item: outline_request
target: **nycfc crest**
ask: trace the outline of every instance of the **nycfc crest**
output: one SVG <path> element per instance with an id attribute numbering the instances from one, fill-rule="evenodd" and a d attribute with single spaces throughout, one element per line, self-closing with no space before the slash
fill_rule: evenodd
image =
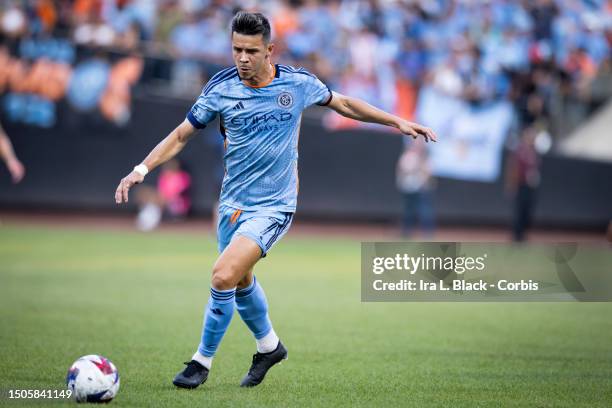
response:
<path id="1" fill-rule="evenodd" d="M 291 107 L 293 103 L 293 99 L 292 95 L 288 92 L 282 92 L 277 98 L 277 102 L 279 106 L 283 108 L 287 108 Z"/>

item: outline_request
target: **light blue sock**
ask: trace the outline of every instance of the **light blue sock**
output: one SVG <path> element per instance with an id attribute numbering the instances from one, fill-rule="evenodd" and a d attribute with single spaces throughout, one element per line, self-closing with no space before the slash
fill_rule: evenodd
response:
<path id="1" fill-rule="evenodd" d="M 236 289 L 224 290 L 217 290 L 211 287 L 211 295 L 205 313 L 201 341 L 198 350 L 201 354 L 208 357 L 212 357 L 215 353 L 231 321 L 234 311 L 235 295 Z"/>
<path id="2" fill-rule="evenodd" d="M 268 306 L 266 297 L 264 291 L 257 281 L 253 276 L 253 281 L 251 285 L 245 288 L 236 291 L 235 298 L 237 309 L 241 317 L 254 335 L 256 339 L 262 339 L 271 331 L 272 327 L 268 314 Z"/>

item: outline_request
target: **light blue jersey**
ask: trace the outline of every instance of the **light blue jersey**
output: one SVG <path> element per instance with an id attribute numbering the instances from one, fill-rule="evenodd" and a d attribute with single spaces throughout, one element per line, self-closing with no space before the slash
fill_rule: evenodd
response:
<path id="1" fill-rule="evenodd" d="M 233 67 L 221 71 L 211 78 L 186 117 L 195 128 L 203 128 L 219 114 L 221 131 L 224 137 L 226 149 L 224 157 L 225 171 L 220 200 L 221 205 L 237 209 L 251 211 L 269 210 L 285 212 L 294 212 L 296 208 L 298 188 L 298 140 L 302 111 L 313 104 L 326 105 L 331 101 L 331 91 L 315 76 L 303 69 L 277 64 L 273 80 L 265 86 L 256 88 L 246 85 L 240 80 L 237 69 Z"/>

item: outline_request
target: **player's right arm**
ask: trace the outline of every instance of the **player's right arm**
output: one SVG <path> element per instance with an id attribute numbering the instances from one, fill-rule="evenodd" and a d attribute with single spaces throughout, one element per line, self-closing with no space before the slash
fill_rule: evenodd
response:
<path id="1" fill-rule="evenodd" d="M 142 163 L 146 168 L 148 172 L 176 156 L 193 136 L 197 130 L 187 118 L 181 123 L 149 153 Z M 141 183 L 144 179 L 144 175 L 134 170 L 121 180 L 115 194 L 115 198 L 117 205 L 128 201 L 128 194 L 129 190 L 133 185 Z"/>

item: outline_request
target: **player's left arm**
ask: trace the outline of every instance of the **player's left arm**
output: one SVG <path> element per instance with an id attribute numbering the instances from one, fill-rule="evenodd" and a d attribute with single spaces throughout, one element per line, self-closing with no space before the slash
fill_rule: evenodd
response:
<path id="1" fill-rule="evenodd" d="M 376 123 L 396 128 L 403 134 L 411 136 L 416 139 L 418 136 L 422 136 L 426 142 L 430 140 L 435 142 L 437 139 L 433 130 L 429 128 L 388 113 L 369 104 L 357 98 L 346 96 L 336 92 L 332 92 L 331 101 L 326 105 L 341 115 L 349 118 L 365 122 Z"/>

